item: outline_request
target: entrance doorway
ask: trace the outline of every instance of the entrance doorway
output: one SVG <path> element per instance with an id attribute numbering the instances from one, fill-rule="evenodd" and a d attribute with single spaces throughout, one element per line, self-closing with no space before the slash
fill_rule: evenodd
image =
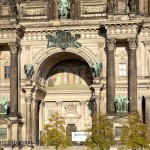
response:
<path id="1" fill-rule="evenodd" d="M 70 133 L 70 137 L 72 140 L 72 132 L 76 132 L 77 131 L 76 126 L 75 124 L 68 124 L 66 128 L 66 130 Z M 76 142 L 72 142 L 73 145 L 76 145 Z"/>

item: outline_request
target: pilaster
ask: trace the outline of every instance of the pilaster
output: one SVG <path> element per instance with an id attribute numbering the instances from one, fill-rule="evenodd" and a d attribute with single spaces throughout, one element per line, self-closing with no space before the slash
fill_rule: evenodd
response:
<path id="1" fill-rule="evenodd" d="M 146 115 L 146 123 L 149 133 L 150 133 L 150 109 L 149 110 L 150 102 L 150 96 L 145 97 L 146 99 L 146 111 L 145 109 Z M 149 134 L 148 135 L 150 140 L 150 134 Z"/>
<path id="2" fill-rule="evenodd" d="M 91 85 L 91 89 L 93 93 L 92 92 L 93 98 L 94 100 L 95 98 L 96 108 L 96 114 L 99 115 L 101 111 L 100 109 L 101 101 L 101 92 L 103 89 L 104 84 L 102 83 L 98 84 L 100 85 L 95 85 L 97 84 L 93 85 L 95 84 Z"/>
<path id="3" fill-rule="evenodd" d="M 80 101 L 81 113 L 81 125 L 80 130 L 83 131 L 85 130 L 85 106 L 86 102 L 84 101 Z"/>
<path id="4" fill-rule="evenodd" d="M 36 138 L 37 134 L 37 124 L 38 122 L 37 121 L 39 116 L 36 115 L 38 115 L 37 110 L 38 112 L 38 103 L 37 94 L 34 93 L 33 96 L 32 103 L 32 107 L 30 108 L 32 108 L 31 112 L 32 120 L 32 141 L 35 142 L 37 141 L 37 136 Z"/>
<path id="5" fill-rule="evenodd" d="M 32 88 L 32 86 L 27 88 L 26 89 L 26 95 L 25 99 L 26 103 L 26 139 L 27 141 L 31 141 L 32 134 L 31 130 L 32 132 L 32 128 L 31 124 L 32 126 L 31 122 L 32 124 L 31 115 L 31 106 L 33 97 L 32 99 L 33 86 Z"/>
<path id="6" fill-rule="evenodd" d="M 150 41 L 144 41 L 143 43 L 145 47 L 145 53 L 144 51 L 145 55 L 145 59 L 144 61 L 145 69 L 145 76 L 150 76 Z"/>
<path id="7" fill-rule="evenodd" d="M 58 111 L 61 116 L 62 114 L 62 103 L 63 102 L 59 101 L 57 103 L 57 113 Z"/>
<path id="8" fill-rule="evenodd" d="M 106 86 L 107 90 L 106 88 L 107 95 L 106 93 L 107 97 L 107 112 L 110 114 L 114 114 L 115 112 L 114 99 L 115 101 L 115 68 L 114 53 L 116 47 L 115 43 L 116 45 L 116 40 L 114 39 L 108 39 L 107 42 L 107 84 L 106 82 L 107 88 Z"/>
<path id="9" fill-rule="evenodd" d="M 129 109 L 130 113 L 132 111 L 137 111 L 137 64 L 136 55 L 137 43 L 137 39 L 135 38 L 131 38 L 127 40 L 129 45 L 129 67 L 128 67 L 129 69 L 128 74 L 129 72 L 128 76 L 129 80 L 129 94 L 128 92 L 129 98 Z"/>

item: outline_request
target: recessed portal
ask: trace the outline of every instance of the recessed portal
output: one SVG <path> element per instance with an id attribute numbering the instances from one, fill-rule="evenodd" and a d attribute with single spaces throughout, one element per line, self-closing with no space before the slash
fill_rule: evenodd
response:
<path id="1" fill-rule="evenodd" d="M 57 87 L 59 86 L 64 87 L 83 86 L 90 85 L 92 82 L 92 76 L 90 68 L 87 64 L 82 62 L 78 60 L 65 60 L 67 61 L 63 61 L 53 67 L 52 70 L 48 73 L 47 80 L 47 86 L 50 87 Z"/>

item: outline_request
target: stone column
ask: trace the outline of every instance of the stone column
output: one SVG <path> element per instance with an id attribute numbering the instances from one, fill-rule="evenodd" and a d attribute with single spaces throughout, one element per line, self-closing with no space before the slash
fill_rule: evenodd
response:
<path id="1" fill-rule="evenodd" d="M 19 47 L 17 43 L 8 43 L 9 49 L 10 47 L 11 61 L 11 70 L 10 85 L 10 115 L 12 116 L 16 116 L 14 117 L 18 116 L 18 49 Z"/>
<path id="2" fill-rule="evenodd" d="M 87 102 L 83 101 L 80 101 L 81 113 L 81 131 L 84 131 L 85 129 L 85 103 Z"/>
<path id="3" fill-rule="evenodd" d="M 35 142 L 37 141 L 36 135 L 38 134 L 36 134 L 37 130 L 37 114 L 38 116 L 37 111 L 37 104 L 38 102 L 36 96 L 33 96 L 32 105 L 32 141 Z"/>
<path id="4" fill-rule="evenodd" d="M 148 128 L 148 130 L 150 134 L 150 108 L 149 110 L 150 102 L 150 96 L 148 96 L 144 98 L 146 98 L 146 111 L 145 109 L 146 117 L 146 124 Z M 148 135 L 148 136 L 150 140 L 150 135 L 149 133 Z"/>
<path id="5" fill-rule="evenodd" d="M 10 124 L 12 123 L 8 124 L 7 128 L 8 126 L 8 141 L 11 141 L 12 139 L 12 124 Z"/>
<path id="6" fill-rule="evenodd" d="M 107 42 L 107 90 L 106 88 L 107 95 L 106 93 L 107 97 L 107 112 L 108 114 L 112 114 L 115 113 L 115 108 L 114 104 L 115 96 L 115 66 L 114 55 L 114 51 L 116 47 L 115 45 L 116 43 L 115 39 L 108 39 Z"/>
<path id="7" fill-rule="evenodd" d="M 32 96 L 32 91 L 31 93 L 32 88 L 31 90 L 30 88 L 26 90 L 26 100 L 25 98 L 26 102 L 26 139 L 27 141 L 31 141 L 31 133 L 32 135 L 31 129 L 32 125 L 31 127 L 31 110 Z"/>
<path id="8" fill-rule="evenodd" d="M 137 39 L 133 38 L 129 39 L 128 38 L 129 48 L 129 68 L 128 66 L 129 70 L 128 69 L 129 86 L 128 84 L 129 91 L 128 96 L 129 94 L 129 110 L 130 112 L 135 111 L 137 111 L 137 66 L 136 55 L 137 43 Z"/>
<path id="9" fill-rule="evenodd" d="M 95 95 L 96 108 L 96 112 L 98 116 L 100 113 L 100 102 L 99 95 Z"/>

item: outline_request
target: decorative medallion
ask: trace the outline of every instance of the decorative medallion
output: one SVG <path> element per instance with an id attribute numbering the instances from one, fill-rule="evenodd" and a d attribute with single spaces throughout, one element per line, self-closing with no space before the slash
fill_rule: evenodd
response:
<path id="1" fill-rule="evenodd" d="M 62 49 L 63 50 L 64 50 L 69 47 L 76 48 L 82 47 L 81 46 L 81 45 L 78 41 L 77 43 L 77 39 L 78 39 L 82 36 L 79 34 L 75 34 L 73 37 L 70 32 L 67 32 L 58 30 L 56 33 L 56 36 L 48 35 L 46 35 L 46 37 L 48 40 L 48 48 L 51 47 L 58 47 Z"/>

